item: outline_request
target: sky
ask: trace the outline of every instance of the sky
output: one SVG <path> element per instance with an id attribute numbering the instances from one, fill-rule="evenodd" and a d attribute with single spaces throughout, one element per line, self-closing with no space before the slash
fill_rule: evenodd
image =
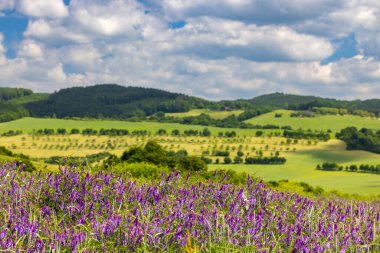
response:
<path id="1" fill-rule="evenodd" d="M 203 97 L 211 100 L 249 98 L 273 92 L 314 95 L 344 99 L 380 98 L 380 0 L 176 0 L 0 0 L 0 87 L 27 87 L 37 92 L 52 92 L 67 87 L 111 83 L 129 86 L 151 87 Z"/>

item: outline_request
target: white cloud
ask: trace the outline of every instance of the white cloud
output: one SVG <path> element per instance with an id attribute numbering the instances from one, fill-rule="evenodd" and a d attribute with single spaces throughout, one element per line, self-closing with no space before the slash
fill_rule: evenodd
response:
<path id="1" fill-rule="evenodd" d="M 5 53 L 6 49 L 5 51 L 5 48 L 2 43 L 3 43 L 4 37 L 2 33 L 0 33 L 0 55 Z"/>
<path id="2" fill-rule="evenodd" d="M 21 57 L 29 58 L 33 59 L 37 59 L 41 60 L 43 57 L 44 56 L 43 49 L 39 44 L 34 41 L 30 40 L 25 40 L 24 42 L 23 40 L 19 46 L 18 56 Z"/>
<path id="3" fill-rule="evenodd" d="M 91 40 L 87 35 L 76 31 L 76 28 L 71 29 L 60 23 L 56 21 L 50 21 L 43 19 L 39 19 L 34 21 L 29 21 L 28 27 L 24 34 L 27 37 L 37 39 L 49 44 L 56 44 L 63 45 L 71 42 L 78 43 L 85 43 Z"/>
<path id="4" fill-rule="evenodd" d="M 212 0 L 208 1 L 192 0 L 176 1 L 172 0 L 156 1 L 151 9 L 134 0 L 72 0 L 65 15 L 48 15 L 41 10 L 32 15 L 22 41 L 14 46 L 17 50 L 16 59 L 6 59 L 0 36 L 0 72 L 2 76 L 0 85 L 21 85 L 40 91 L 51 91 L 75 85 L 89 85 L 97 83 L 115 83 L 154 87 L 216 99 L 250 97 L 270 92 L 281 91 L 302 94 L 311 94 L 344 98 L 380 96 L 380 70 L 379 11 L 377 0 L 324 0 L 320 1 L 308 0 L 270 0 L 266 1 L 252 0 Z M 331 40 L 343 37 L 355 33 L 361 55 L 350 59 L 343 59 L 323 66 L 320 61 L 330 56 L 334 51 Z M 169 29 L 167 22 L 183 19 L 187 22 L 183 28 Z"/>
<path id="5" fill-rule="evenodd" d="M 0 66 L 6 63 L 7 60 L 5 54 L 6 50 L 3 44 L 3 41 L 4 37 L 2 33 L 0 33 Z"/>
<path id="6" fill-rule="evenodd" d="M 101 67 L 100 65 L 102 64 L 101 55 L 98 50 L 91 44 L 86 44 L 84 45 L 76 45 L 63 48 L 60 51 L 62 62 L 76 68 L 79 71 L 93 70 L 96 66 Z"/>
<path id="7" fill-rule="evenodd" d="M 27 16 L 36 17 L 62 18 L 68 16 L 69 12 L 63 1 L 64 0 L 18 0 L 16 7 L 18 11 Z"/>
<path id="8" fill-rule="evenodd" d="M 15 1 L 13 0 L 1 0 L 0 3 L 0 11 L 6 10 L 9 9 L 13 9 L 15 4 Z"/>
<path id="9" fill-rule="evenodd" d="M 157 1 L 151 0 L 150 3 L 159 8 L 162 8 L 163 13 L 172 19 L 182 19 L 190 17 L 206 16 L 210 16 L 229 19 L 241 20 L 263 24 L 291 23 L 318 17 L 322 13 L 329 12 L 333 10 L 338 9 L 343 5 L 343 1 L 321 0 L 317 1 L 313 0 L 268 0 L 264 1 L 260 0 L 210 0 L 206 1 L 202 0 L 184 0 L 180 1 L 174 0 L 169 0 Z"/>
<path id="10" fill-rule="evenodd" d="M 73 18 L 75 21 L 75 25 L 79 25 L 83 30 L 103 36 L 107 36 L 111 37 L 118 36 L 134 38 L 138 38 L 143 35 L 150 28 L 162 29 L 162 26 L 167 26 L 158 19 L 153 16 L 146 13 L 143 6 L 135 1 L 128 0 L 122 1 L 118 0 L 110 1 L 93 1 L 83 0 L 81 1 L 75 1 L 71 4 L 71 8 L 73 11 Z"/>
<path id="11" fill-rule="evenodd" d="M 329 41 L 325 39 L 310 35 L 298 33 L 286 26 L 257 26 L 253 24 L 249 25 L 236 21 L 206 18 L 189 19 L 187 24 L 184 28 L 174 31 L 171 38 L 164 42 L 167 44 L 171 43 L 172 50 L 179 51 L 184 54 L 192 53 L 207 58 L 223 58 L 233 56 L 258 61 L 309 61 L 322 60 L 330 56 L 333 52 L 333 47 Z"/>
<path id="12" fill-rule="evenodd" d="M 67 79 L 67 77 L 63 69 L 62 63 L 57 65 L 47 71 L 47 75 L 46 76 L 48 81 L 51 81 L 57 83 L 64 83 Z"/>

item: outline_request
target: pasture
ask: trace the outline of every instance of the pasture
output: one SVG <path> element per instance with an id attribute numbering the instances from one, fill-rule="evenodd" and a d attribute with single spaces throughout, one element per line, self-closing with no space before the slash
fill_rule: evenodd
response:
<path id="1" fill-rule="evenodd" d="M 153 134 L 161 129 L 165 129 L 168 133 L 177 128 L 181 132 L 191 129 L 201 131 L 207 126 L 190 125 L 186 125 L 175 123 L 145 122 L 132 122 L 116 120 L 83 120 L 63 119 L 41 118 L 36 118 L 27 117 L 9 122 L 0 123 L 0 134 L 1 134 L 10 130 L 20 130 L 24 133 L 32 133 L 34 130 L 48 128 L 54 129 L 63 128 L 67 130 L 70 130 L 74 128 L 81 130 L 88 128 L 92 128 L 99 131 L 101 128 L 108 129 L 114 128 L 119 129 L 126 129 L 130 131 L 137 130 L 146 130 Z M 238 136 L 254 136 L 257 130 L 253 129 L 225 128 L 215 127 L 206 127 L 211 131 L 212 135 L 216 135 L 220 132 L 231 131 L 235 131 Z M 261 130 L 266 133 L 273 132 L 278 132 L 281 130 Z"/>
<path id="2" fill-rule="evenodd" d="M 287 163 L 283 165 L 253 165 L 239 164 L 219 165 L 213 164 L 208 166 L 211 169 L 232 169 L 237 171 L 256 175 L 266 181 L 290 180 L 296 182 L 305 182 L 313 186 L 319 186 L 326 190 L 338 190 L 339 192 L 364 195 L 378 194 L 380 191 L 380 175 L 376 174 L 360 173 L 341 171 L 326 171 L 316 170 L 316 165 L 325 162 L 337 162 L 342 165 L 359 164 L 371 164 L 376 165 L 380 163 L 380 155 L 363 151 L 350 151 L 344 150 L 344 144 L 336 140 L 330 140 L 329 142 L 320 144 L 314 148 L 306 149 L 287 154 Z"/>
<path id="3" fill-rule="evenodd" d="M 233 115 L 237 116 L 245 111 L 241 110 L 221 111 L 208 110 L 206 109 L 194 109 L 187 112 L 177 113 L 168 113 L 164 114 L 167 116 L 183 118 L 182 117 L 194 116 L 198 116 L 202 114 L 206 114 L 210 116 L 211 118 L 216 119 L 222 119 L 232 115 Z"/>
<path id="4" fill-rule="evenodd" d="M 325 142 L 310 140 L 291 140 L 281 137 L 271 137 L 267 135 L 275 130 L 263 130 L 267 134 L 263 137 L 254 137 L 257 130 L 253 129 L 234 129 L 207 127 L 211 132 L 211 137 L 193 136 L 173 136 L 169 133 L 176 128 L 182 132 L 191 129 L 201 131 L 206 127 L 171 123 L 115 121 L 109 120 L 73 120 L 24 118 L 19 120 L 0 124 L 0 134 L 10 130 L 21 130 L 24 134 L 10 137 L 0 137 L 0 146 L 4 146 L 16 153 L 24 153 L 37 161 L 54 156 L 70 156 L 81 157 L 106 151 L 118 155 L 133 146 L 143 146 L 149 140 L 154 139 L 168 151 L 186 150 L 190 155 L 203 156 L 211 159 L 213 164 L 208 165 L 210 169 L 231 169 L 237 171 L 243 171 L 261 177 L 264 181 L 288 179 L 297 182 L 305 182 L 313 186 L 320 186 L 327 190 L 337 190 L 344 193 L 373 194 L 380 192 L 380 175 L 372 174 L 345 172 L 332 172 L 315 170 L 316 165 L 325 162 L 336 162 L 341 165 L 362 164 L 380 164 L 380 155 L 362 151 L 346 151 L 344 143 L 336 139 Z M 378 120 L 360 118 L 362 122 L 354 116 L 321 116 L 332 120 L 326 123 L 320 119 L 321 124 L 312 123 L 319 118 L 291 118 L 285 115 L 290 111 L 280 111 L 284 113 L 282 118 L 275 118 L 273 113 L 260 116 L 258 124 L 280 124 L 278 120 L 290 125 L 294 122 L 299 122 L 292 127 L 300 126 L 304 128 L 312 127 L 326 130 L 327 126 L 335 131 L 351 122 L 343 124 L 340 117 L 355 119 L 356 126 L 364 126 L 378 128 Z M 33 130 L 45 128 L 64 128 L 68 131 L 74 128 L 80 129 L 91 128 L 98 130 L 102 128 L 108 129 L 112 128 L 134 130 L 146 130 L 150 132 L 146 135 L 109 136 L 71 134 L 59 135 L 40 135 L 32 134 Z M 258 156 L 269 157 L 278 156 L 287 158 L 287 162 L 283 165 L 258 165 L 236 164 L 224 164 L 224 156 L 214 156 L 216 151 L 227 151 L 232 161 L 240 150 L 243 154 L 242 158 Z M 218 137 L 218 132 L 236 131 L 237 136 L 232 138 Z M 166 129 L 167 135 L 161 135 L 156 134 L 159 129 Z M 220 164 L 215 164 L 218 160 Z"/>
<path id="5" fill-rule="evenodd" d="M 360 117 L 361 116 L 347 115 L 326 115 L 314 117 L 290 117 L 290 114 L 294 111 L 286 110 L 277 110 L 272 112 L 261 115 L 257 117 L 246 120 L 247 123 L 262 125 L 269 124 L 284 126 L 286 125 L 290 126 L 295 129 L 300 128 L 304 129 L 321 130 L 326 130 L 330 129 L 334 132 L 337 132 L 342 129 L 349 126 L 354 126 L 360 128 L 364 127 L 372 129 L 380 130 L 380 119 Z M 282 117 L 275 117 L 276 114 L 282 114 Z"/>
<path id="6" fill-rule="evenodd" d="M 176 151 L 184 149 L 191 155 L 211 157 L 214 161 L 217 157 L 212 155 L 214 151 L 228 151 L 231 157 L 235 157 L 240 149 L 246 156 L 257 156 L 259 151 L 263 156 L 273 156 L 277 150 L 278 155 L 285 156 L 289 153 L 312 148 L 318 146 L 318 142 L 311 142 L 304 140 L 288 143 L 286 138 L 280 137 L 264 137 L 260 138 L 256 137 L 240 137 L 230 138 L 213 136 L 209 137 L 195 136 L 176 136 L 164 135 L 160 136 L 156 135 L 138 136 L 129 135 L 127 136 L 93 136 L 77 134 L 73 135 L 42 135 L 25 134 L 9 137 L 0 137 L 0 146 L 4 146 L 16 153 L 23 153 L 35 158 L 58 156 L 83 156 L 100 152 L 105 151 L 119 155 L 127 149 L 133 146 L 142 146 L 150 140 L 155 140 L 168 151 Z"/>

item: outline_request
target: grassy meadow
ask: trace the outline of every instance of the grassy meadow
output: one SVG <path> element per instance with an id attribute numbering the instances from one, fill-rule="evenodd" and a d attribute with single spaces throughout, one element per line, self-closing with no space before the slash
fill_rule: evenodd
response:
<path id="1" fill-rule="evenodd" d="M 245 172 L 256 175 L 266 181 L 290 180 L 296 182 L 305 182 L 313 186 L 319 186 L 326 190 L 338 190 L 339 192 L 364 195 L 378 194 L 380 191 L 380 175 L 365 173 L 358 173 L 342 171 L 341 172 L 333 171 L 323 171 L 315 169 L 316 165 L 325 162 L 337 162 L 342 165 L 361 164 L 371 164 L 376 165 L 380 163 L 380 155 L 363 151 L 348 151 L 344 149 L 344 143 L 336 140 L 331 140 L 326 143 L 322 143 L 313 148 L 305 149 L 286 154 L 287 162 L 283 165 L 253 165 L 239 164 L 219 165 L 215 164 L 209 165 L 209 169 L 232 169 L 241 172 Z"/>
<path id="2" fill-rule="evenodd" d="M 170 132 L 174 129 L 182 131 L 190 129 L 202 131 L 204 126 L 183 125 L 171 123 L 143 122 L 133 122 L 106 120 L 73 120 L 24 118 L 19 120 L 0 124 L 0 134 L 12 130 L 21 130 L 24 134 L 10 137 L 0 137 L 0 146 L 4 146 L 16 153 L 23 153 L 33 158 L 43 166 L 39 161 L 44 158 L 55 156 L 70 156 L 81 157 L 106 151 L 118 155 L 132 146 L 143 146 L 149 140 L 154 139 L 167 150 L 176 151 L 184 149 L 191 155 L 204 156 L 212 159 L 213 163 L 219 158 L 220 164 L 209 164 L 209 169 L 231 169 L 237 171 L 242 171 L 259 176 L 266 181 L 287 179 L 297 182 L 305 182 L 313 186 L 320 186 L 327 190 L 336 190 L 347 193 L 370 194 L 377 194 L 380 190 L 380 175 L 360 173 L 319 171 L 315 169 L 316 165 L 325 162 L 336 162 L 341 165 L 380 164 L 380 155 L 362 151 L 347 151 L 343 142 L 334 139 L 327 142 L 302 140 L 288 140 L 282 137 L 269 137 L 268 134 L 274 130 L 265 130 L 266 136 L 262 137 L 254 137 L 257 130 L 253 129 L 233 129 L 209 127 L 212 137 L 190 136 L 171 136 Z M 272 112 L 250 120 L 253 124 L 280 124 L 298 127 L 338 131 L 342 127 L 353 125 L 380 128 L 379 120 L 361 118 L 354 116 L 323 116 L 316 118 L 292 118 L 288 116 L 291 111 L 279 111 L 284 114 L 282 118 L 275 118 Z M 73 128 L 81 129 L 90 128 L 98 130 L 102 128 L 108 129 L 112 128 L 134 130 L 147 130 L 150 134 L 143 136 L 87 136 L 79 134 L 73 135 L 44 135 L 40 136 L 32 134 L 33 129 L 64 128 L 69 131 Z M 232 159 L 237 156 L 238 149 L 244 153 L 243 158 L 247 156 L 256 156 L 261 153 L 265 158 L 276 154 L 287 159 L 285 165 L 268 165 L 222 164 L 224 157 L 213 156 L 214 151 L 228 151 Z M 232 138 L 218 137 L 218 132 L 237 131 L 237 137 Z M 160 129 L 165 129 L 169 135 L 159 136 L 155 133 Z"/>
<path id="3" fill-rule="evenodd" d="M 194 116 L 198 116 L 202 114 L 206 114 L 215 119 L 222 119 L 232 115 L 236 115 L 237 116 L 245 111 L 241 110 L 221 111 L 208 110 L 206 109 L 194 109 L 187 112 L 177 113 L 168 113 L 164 114 L 167 116 L 183 118 L 182 117 Z"/>
<path id="4" fill-rule="evenodd" d="M 101 128 L 108 129 L 114 128 L 119 129 L 126 129 L 130 131 L 137 130 L 146 130 L 154 134 L 160 129 L 164 129 L 169 133 L 176 128 L 182 132 L 191 129 L 201 131 L 206 127 L 204 126 L 186 125 L 175 123 L 145 122 L 132 122 L 116 120 L 82 120 L 62 119 L 40 118 L 25 117 L 25 118 L 3 123 L 0 123 L 0 134 L 1 134 L 10 130 L 20 130 L 24 133 L 32 133 L 34 130 L 48 128 L 54 129 L 63 128 L 67 130 L 70 130 L 74 128 L 81 130 L 88 128 L 92 128 L 99 131 Z M 215 127 L 207 127 L 213 135 L 217 135 L 220 132 L 231 131 L 235 131 L 238 136 L 254 136 L 257 130 L 253 129 L 225 128 Z M 280 130 L 261 130 L 265 132 L 277 132 Z"/>
<path id="5" fill-rule="evenodd" d="M 261 115 L 257 117 L 246 120 L 247 123 L 262 125 L 269 124 L 279 125 L 283 126 L 288 125 L 294 128 L 310 129 L 315 130 L 326 130 L 331 129 L 334 133 L 346 127 L 350 126 L 354 126 L 360 128 L 364 127 L 372 129 L 380 130 L 380 119 L 366 118 L 358 116 L 350 115 L 327 115 L 307 118 L 295 117 L 290 117 L 290 114 L 294 111 L 286 110 L 277 110 L 272 112 Z M 276 118 L 275 115 L 278 114 L 282 114 L 282 117 Z"/>

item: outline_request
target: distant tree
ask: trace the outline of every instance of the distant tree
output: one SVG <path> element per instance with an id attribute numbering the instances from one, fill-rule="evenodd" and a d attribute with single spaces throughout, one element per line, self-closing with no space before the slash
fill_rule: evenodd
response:
<path id="1" fill-rule="evenodd" d="M 263 136 L 264 132 L 260 130 L 258 131 L 256 131 L 255 135 L 256 137 L 260 137 Z"/>
<path id="2" fill-rule="evenodd" d="M 211 135 L 211 131 L 207 128 L 204 128 L 202 132 L 202 135 L 206 137 L 210 136 Z"/>
<path id="3" fill-rule="evenodd" d="M 57 131 L 58 134 L 62 135 L 66 134 L 66 129 L 62 128 L 58 128 Z"/>
<path id="4" fill-rule="evenodd" d="M 179 136 L 180 135 L 180 131 L 178 129 L 174 129 L 173 131 L 172 129 L 171 135 L 175 136 Z"/>
<path id="5" fill-rule="evenodd" d="M 227 156 L 225 157 L 224 158 L 224 163 L 227 164 L 231 164 L 232 162 L 231 158 Z"/>
<path id="6" fill-rule="evenodd" d="M 79 134 L 80 132 L 80 130 L 76 128 L 72 128 L 74 129 L 71 129 L 70 134 Z"/>

